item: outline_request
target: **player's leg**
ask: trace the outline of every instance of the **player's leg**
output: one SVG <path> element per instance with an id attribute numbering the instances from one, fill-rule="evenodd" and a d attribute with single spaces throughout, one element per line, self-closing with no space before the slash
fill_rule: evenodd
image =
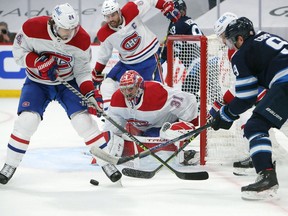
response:
<path id="1" fill-rule="evenodd" d="M 68 116 L 71 120 L 71 124 L 79 136 L 83 138 L 86 145 L 93 151 L 100 151 L 104 154 L 110 155 L 110 153 L 107 145 L 111 138 L 109 133 L 104 132 L 104 133 L 100 132 L 99 128 L 96 121 L 92 117 L 87 111 L 86 106 L 83 106 L 80 99 L 72 92 L 64 86 L 61 85 L 59 93 L 57 99 L 62 106 L 65 110 Z M 106 168 L 105 173 L 113 182 L 119 180 L 122 175 L 115 166 L 106 162 L 101 164 L 103 169 Z M 74 88 L 78 89 L 76 82 L 74 80 L 69 82 Z"/>
<path id="2" fill-rule="evenodd" d="M 14 123 L 14 127 L 8 142 L 7 151 L 6 161 L 4 166 L 0 172 L 0 183 L 5 184 L 11 179 L 13 175 L 23 158 L 29 146 L 30 140 L 32 136 L 35 132 L 40 124 L 43 113 L 45 109 L 50 101 L 51 100 L 47 99 L 44 93 L 46 91 L 44 85 L 37 83 L 32 81 L 27 78 L 24 85 L 22 89 L 19 103 L 18 108 L 18 117 Z"/>
<path id="3" fill-rule="evenodd" d="M 287 94 L 288 96 L 288 85 L 284 83 L 273 86 L 259 103 L 256 107 L 251 118 L 247 122 L 244 129 L 245 136 L 249 140 L 250 146 L 250 154 L 258 176 L 255 183 L 245 186 L 241 188 L 243 198 L 252 199 L 261 199 L 270 198 L 276 196 L 279 185 L 276 174 L 275 166 L 272 161 L 272 143 L 269 137 L 269 133 L 268 132 L 271 127 L 281 128 L 286 121 L 288 117 L 287 109 L 288 105 Z"/>

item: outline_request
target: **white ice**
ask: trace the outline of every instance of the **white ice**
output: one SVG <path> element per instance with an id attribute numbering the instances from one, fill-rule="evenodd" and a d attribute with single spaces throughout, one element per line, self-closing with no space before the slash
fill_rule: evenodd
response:
<path id="1" fill-rule="evenodd" d="M 202 167 L 189 167 L 190 171 L 205 170 L 209 172 L 210 178 L 204 181 L 191 181 L 179 179 L 167 169 L 160 170 L 153 178 L 148 180 L 131 178 L 123 176 L 122 185 L 113 183 L 108 179 L 98 166 L 90 165 L 91 157 L 89 156 L 82 140 L 73 129 L 64 111 L 58 103 L 54 102 L 49 105 L 39 128 L 31 140 L 29 149 L 11 181 L 6 185 L 0 185 L 0 216 L 86 216 L 140 216 L 193 215 L 218 216 L 222 215 L 237 216 L 281 216 L 288 215 L 288 173 L 287 158 L 277 162 L 277 171 L 280 187 L 278 191 L 279 199 L 267 201 L 246 201 L 241 199 L 240 188 L 255 181 L 255 175 L 242 177 L 232 175 L 232 165 L 214 165 L 210 164 Z M 18 99 L 0 99 L 0 167 L 5 162 L 6 148 L 16 115 Z M 93 186 L 89 182 L 92 177 L 100 182 L 99 186 Z M 282 145 L 288 145 L 284 139 Z"/>

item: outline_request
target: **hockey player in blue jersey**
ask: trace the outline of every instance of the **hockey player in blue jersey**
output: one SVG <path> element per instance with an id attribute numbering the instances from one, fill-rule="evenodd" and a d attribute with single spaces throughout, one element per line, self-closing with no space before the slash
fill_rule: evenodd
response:
<path id="1" fill-rule="evenodd" d="M 279 36 L 264 32 L 255 33 L 253 24 L 247 17 L 241 17 L 231 22 L 227 27 L 225 31 L 225 37 L 228 47 L 238 50 L 232 58 L 232 64 L 233 72 L 236 77 L 236 82 L 235 86 L 236 96 L 231 102 L 221 108 L 214 118 L 213 129 L 217 130 L 222 128 L 228 130 L 232 125 L 234 120 L 238 119 L 240 114 L 252 107 L 256 100 L 259 86 L 269 89 L 261 101 L 256 105 L 252 115 L 248 120 L 244 129 L 244 135 L 249 140 L 250 148 L 250 153 L 258 176 L 255 183 L 250 184 L 241 188 L 242 198 L 247 199 L 263 199 L 276 197 L 279 185 L 276 174 L 275 166 L 272 161 L 272 144 L 269 138 L 269 130 L 272 128 L 281 128 L 288 117 L 287 106 L 288 108 L 288 42 Z"/>
<path id="2" fill-rule="evenodd" d="M 168 33 L 167 36 L 172 35 L 203 35 L 202 31 L 200 29 L 196 23 L 192 20 L 192 18 L 186 15 L 187 8 L 186 4 L 184 0 L 174 0 L 174 4 L 175 8 L 179 10 L 181 15 L 180 19 L 176 22 L 170 22 L 168 29 Z M 188 68 L 191 63 L 192 59 L 192 57 L 189 52 L 181 51 L 182 44 L 179 44 L 179 51 L 177 54 L 179 58 L 186 68 Z M 167 59 L 167 47 L 164 47 L 163 51 L 160 55 L 161 59 L 161 63 L 164 63 Z M 189 46 L 195 46 L 195 44 L 189 44 L 187 47 L 187 42 L 184 41 L 185 45 L 185 49 L 189 49 Z"/>

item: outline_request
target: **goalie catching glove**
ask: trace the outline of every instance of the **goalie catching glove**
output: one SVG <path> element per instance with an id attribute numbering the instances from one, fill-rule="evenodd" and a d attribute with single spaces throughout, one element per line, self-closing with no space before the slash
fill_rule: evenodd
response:
<path id="1" fill-rule="evenodd" d="M 191 123 L 185 122 L 178 122 L 172 123 L 166 122 L 166 124 L 165 122 L 161 128 L 160 133 L 160 137 L 164 139 L 168 139 L 170 140 L 178 137 L 191 131 L 195 130 L 195 126 Z M 185 140 L 187 138 L 185 138 L 181 140 Z"/>

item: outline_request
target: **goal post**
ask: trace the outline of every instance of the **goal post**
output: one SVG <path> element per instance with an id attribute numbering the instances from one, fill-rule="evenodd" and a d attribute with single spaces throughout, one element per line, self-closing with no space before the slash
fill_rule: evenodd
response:
<path id="1" fill-rule="evenodd" d="M 186 41 L 195 42 L 195 43 L 199 42 L 203 50 L 207 50 L 207 38 L 204 36 L 200 36 L 180 35 L 182 36 L 177 35 L 175 36 L 168 36 L 167 43 L 167 76 L 165 82 L 166 80 L 167 85 L 173 87 L 174 81 L 173 83 L 173 78 L 174 58 L 175 58 L 174 51 L 174 46 L 175 42 L 180 41 Z M 207 75 L 206 77 L 207 71 L 207 57 L 206 52 L 203 51 L 195 55 L 199 55 L 200 59 L 200 73 L 202 76 L 200 80 L 200 88 L 205 89 L 207 88 L 207 81 L 206 83 Z M 207 113 L 207 107 L 206 105 L 207 95 L 205 91 L 201 91 L 200 94 L 200 100 L 203 100 L 199 103 L 205 105 L 201 106 L 200 119 L 199 117 L 200 125 L 201 126 L 205 125 L 207 121 L 206 117 L 207 116 L 201 113 Z M 206 141 L 207 133 L 205 129 L 200 135 L 200 164 L 204 165 L 205 163 L 206 145 Z M 183 70 L 187 72 L 186 68 L 183 69 Z"/>
<path id="2" fill-rule="evenodd" d="M 216 36 L 207 36 L 174 35 L 176 36 L 168 36 L 167 41 L 167 73 L 165 81 L 167 85 L 195 94 L 199 107 L 200 126 L 206 125 L 208 118 L 208 113 L 215 100 L 222 102 L 224 93 L 229 89 L 234 89 L 235 76 L 233 75 L 228 57 L 228 50 L 219 40 Z M 200 134 L 199 146 L 200 152 L 200 164 L 204 165 L 208 162 L 215 162 L 222 163 L 229 162 L 243 158 L 245 153 L 247 154 L 248 144 L 244 144 L 243 134 L 238 123 L 233 125 L 234 127 L 228 131 L 221 130 L 217 131 L 213 131 L 213 129 L 209 129 Z"/>

